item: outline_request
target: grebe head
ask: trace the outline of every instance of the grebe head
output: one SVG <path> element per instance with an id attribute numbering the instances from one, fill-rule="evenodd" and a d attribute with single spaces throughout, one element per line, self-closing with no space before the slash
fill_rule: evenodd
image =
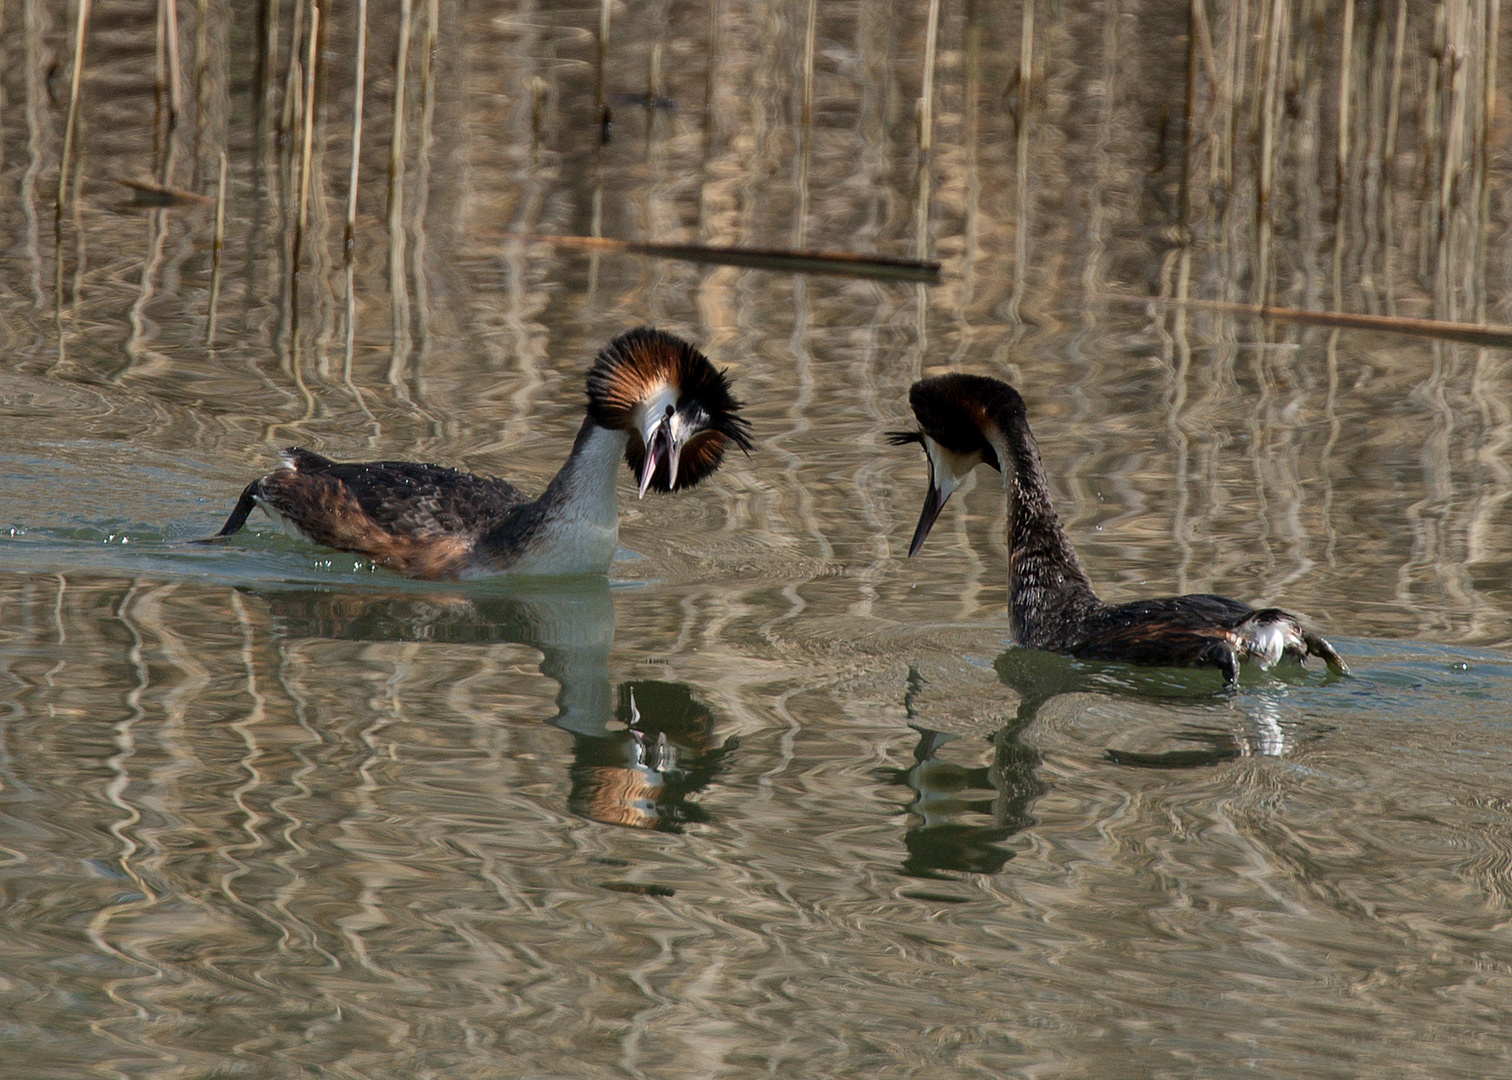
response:
<path id="1" fill-rule="evenodd" d="M 920 426 L 919 430 L 888 433 L 889 442 L 894 445 L 917 443 L 924 448 L 930 467 L 930 485 L 908 554 L 916 555 L 948 499 L 976 465 L 984 463 L 1001 472 L 1002 467 L 995 447 L 986 434 L 994 426 L 1000 427 L 1011 417 L 1023 418 L 1026 409 L 1018 392 L 1001 380 L 965 374 L 950 374 L 917 381 L 910 390 L 910 403 Z"/>
<path id="2" fill-rule="evenodd" d="M 623 333 L 605 346 L 586 376 L 590 415 L 601 427 L 628 432 L 626 459 L 637 479 L 640 496 L 649 488 L 672 492 L 691 487 L 717 469 L 730 443 L 749 453 L 752 447 L 747 421 L 738 413 L 742 405 L 731 395 L 726 374 L 716 369 L 695 347 L 670 334 L 645 327 Z"/>

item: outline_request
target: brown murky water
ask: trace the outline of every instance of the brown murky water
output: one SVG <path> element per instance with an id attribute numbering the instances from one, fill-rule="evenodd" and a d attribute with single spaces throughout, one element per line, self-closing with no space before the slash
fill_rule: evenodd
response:
<path id="1" fill-rule="evenodd" d="M 1231 13 L 1165 5 L 944 5 L 932 59 L 927 5 L 819 5 L 806 103 L 807 4 L 616 6 L 599 81 L 596 8 L 372 7 L 350 292 L 344 255 L 358 10 L 328 7 L 303 168 L 307 9 L 180 5 L 178 123 L 151 5 L 92 8 L 61 220 L 56 226 L 77 8 L 7 0 L 0 14 L 0 834 L 0 1075 L 20 1077 L 907 1076 L 1492 1076 L 1512 1070 L 1503 1029 L 1512 980 L 1512 655 L 1512 383 L 1504 349 L 1160 311 L 1114 297 L 1159 295 L 1509 323 L 1506 42 L 1491 5 L 1236 5 Z M 622 484 L 622 554 L 607 582 L 416 584 L 256 527 L 214 550 L 177 543 L 216 529 L 243 484 L 293 441 L 339 457 L 420 457 L 542 485 L 566 453 L 582 409 L 581 373 L 604 339 L 647 321 L 691 338 L 731 372 L 759 445 L 689 495 L 640 501 Z M 915 378 L 949 369 L 998 374 L 1023 389 L 1066 525 L 1105 596 L 1209 590 L 1298 609 L 1342 649 L 1355 675 L 1253 674 L 1230 696 L 1211 675 L 1084 666 L 1007 648 L 1002 492 L 985 475 L 953 501 L 920 558 L 904 558 L 927 474 L 918 452 L 886 445 Z M 938 285 L 711 266 L 508 239 L 515 232 L 935 257 Z M 209 204 L 142 209 L 122 176 L 212 195 Z M 402 17 L 413 21 L 399 126 L 394 75 Z M 223 150 L 228 164 L 219 283 L 213 202 Z M 926 71 L 934 81 L 923 170 L 917 116 Z"/>

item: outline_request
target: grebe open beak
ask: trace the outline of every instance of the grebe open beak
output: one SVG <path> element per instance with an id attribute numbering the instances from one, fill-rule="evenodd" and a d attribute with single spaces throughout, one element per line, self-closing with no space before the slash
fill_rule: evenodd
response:
<path id="1" fill-rule="evenodd" d="M 678 414 L 673 405 L 667 404 L 664 412 L 649 428 L 643 437 L 646 450 L 638 486 L 638 497 L 643 498 L 651 482 L 659 462 L 665 457 L 667 461 L 669 474 L 667 485 L 668 490 L 675 490 L 680 454 L 686 440 L 681 434 Z"/>

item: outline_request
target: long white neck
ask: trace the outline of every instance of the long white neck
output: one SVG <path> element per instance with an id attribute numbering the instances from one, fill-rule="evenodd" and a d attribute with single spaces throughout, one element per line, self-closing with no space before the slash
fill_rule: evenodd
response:
<path id="1" fill-rule="evenodd" d="M 617 484 L 627 442 L 626 432 L 603 428 L 589 419 L 580 430 L 570 455 L 535 505 L 541 517 L 535 537 L 510 568 L 513 572 L 532 574 L 584 574 L 605 573 L 609 569 L 617 545 L 618 527 Z"/>

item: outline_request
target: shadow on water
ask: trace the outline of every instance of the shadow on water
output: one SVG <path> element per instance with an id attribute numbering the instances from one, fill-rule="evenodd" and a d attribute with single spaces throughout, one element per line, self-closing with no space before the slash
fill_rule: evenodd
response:
<path id="1" fill-rule="evenodd" d="M 511 585 L 508 592 L 487 594 L 377 593 L 307 589 L 248 589 L 268 606 L 276 634 L 283 637 L 448 644 L 520 644 L 541 652 L 540 671 L 558 683 L 557 714 L 548 722 L 573 736 L 568 805 L 573 812 L 602 823 L 671 832 L 709 817 L 692 798 L 715 779 L 727 754 L 739 746 L 733 738 L 721 744 L 715 739 L 716 718 L 685 683 L 640 679 L 613 685 L 608 671 L 615 624 L 612 594 L 605 578 Z"/>
<path id="2" fill-rule="evenodd" d="M 911 789 L 903 871 L 910 876 L 936 878 L 950 872 L 997 874 L 1016 853 L 1001 844 L 1035 823 L 1031 806 L 1049 787 L 1036 775 L 1043 757 L 1026 736 L 1045 705 L 1067 694 L 1088 694 L 1154 709 L 1158 715 L 1179 725 L 1164 737 L 1180 747 L 1151 753 L 1110 747 L 1103 751 L 1106 761 L 1125 767 L 1174 770 L 1216 766 L 1245 756 L 1283 756 L 1295 743 L 1283 729 L 1277 697 L 1263 691 L 1243 702 L 1243 730 L 1212 726 L 1214 711 L 1236 701 L 1216 671 L 1156 668 L 1078 660 L 1034 650 L 1011 648 L 997 656 L 993 666 L 1001 682 L 1015 691 L 1020 699 L 1012 719 L 991 733 L 992 757 L 987 765 L 961 765 L 943 757 L 943 749 L 963 736 L 933 728 L 918 720 L 917 698 L 927 681 L 912 667 L 904 703 L 910 726 L 919 734 L 910 768 L 881 770 L 879 779 Z M 1331 682 L 1338 677 L 1326 673 L 1316 678 Z"/>

